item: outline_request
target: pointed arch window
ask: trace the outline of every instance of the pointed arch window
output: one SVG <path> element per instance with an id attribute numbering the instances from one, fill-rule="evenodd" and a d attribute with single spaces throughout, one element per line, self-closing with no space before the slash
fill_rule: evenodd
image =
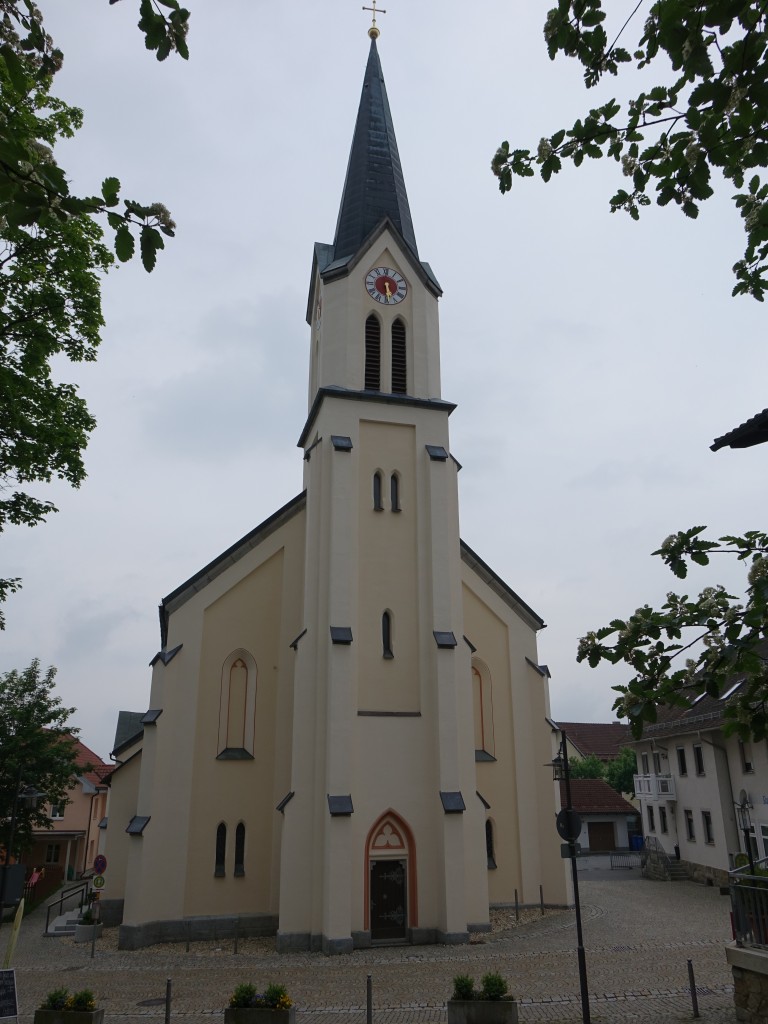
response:
<path id="1" fill-rule="evenodd" d="M 256 664 L 252 654 L 240 648 L 228 656 L 222 668 L 217 759 L 224 760 L 251 759 L 254 755 L 255 715 L 256 709 Z"/>
<path id="2" fill-rule="evenodd" d="M 406 345 L 406 329 L 403 320 L 398 318 L 393 322 L 391 331 L 392 351 L 392 393 L 403 394 L 407 393 L 407 368 Z"/>
<path id="3" fill-rule="evenodd" d="M 235 850 L 234 877 L 243 877 L 245 874 L 244 863 L 245 841 L 245 826 L 242 821 L 237 825 L 235 839 Z"/>
<path id="4" fill-rule="evenodd" d="M 373 478 L 373 507 L 375 511 L 383 511 L 384 509 L 382 498 L 382 473 L 379 471 L 375 471 Z"/>
<path id="5" fill-rule="evenodd" d="M 366 390 L 380 391 L 381 338 L 381 330 L 379 321 L 375 315 L 371 314 L 367 319 L 365 325 L 365 363 L 364 386 Z"/>
<path id="6" fill-rule="evenodd" d="M 382 638 L 383 658 L 389 660 L 394 659 L 394 654 L 392 648 L 392 618 L 391 614 L 387 609 L 382 616 Z"/>
<path id="7" fill-rule="evenodd" d="M 391 510 L 394 512 L 401 512 L 400 501 L 400 483 L 399 474 L 395 473 L 392 473 L 390 481 L 390 488 Z"/>
<path id="8" fill-rule="evenodd" d="M 220 823 L 217 828 L 216 834 L 215 855 L 215 864 L 214 877 L 225 877 L 226 841 L 226 824 Z"/>
<path id="9" fill-rule="evenodd" d="M 487 867 L 490 869 L 497 869 L 495 857 L 495 844 L 494 827 L 491 819 L 486 819 L 485 826 L 487 861 Z"/>
<path id="10" fill-rule="evenodd" d="M 495 761 L 495 746 L 491 679 L 487 668 L 483 663 L 472 661 L 472 678 L 475 742 L 475 761 Z"/>

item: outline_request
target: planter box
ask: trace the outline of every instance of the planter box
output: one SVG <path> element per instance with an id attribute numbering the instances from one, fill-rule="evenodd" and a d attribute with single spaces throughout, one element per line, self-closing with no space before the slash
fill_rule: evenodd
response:
<path id="1" fill-rule="evenodd" d="M 90 1011 L 36 1010 L 34 1016 L 34 1024 L 103 1024 L 105 1010 L 102 1008 Z"/>
<path id="2" fill-rule="evenodd" d="M 512 998 L 504 998 L 500 1000 L 448 1000 L 447 1005 L 447 1016 L 448 1024 L 518 1024 L 518 1011 L 516 1001 Z"/>
<path id="3" fill-rule="evenodd" d="M 92 942 L 94 937 L 94 930 L 96 939 L 101 937 L 103 929 L 103 923 L 100 922 L 95 924 L 86 924 L 76 923 L 75 928 L 74 941 L 77 943 Z"/>
<path id="4" fill-rule="evenodd" d="M 225 1009 L 225 1024 L 295 1024 L 295 1007 L 292 1006 L 288 1009 L 279 1010 L 264 1008 L 236 1008 L 230 1007 Z"/>

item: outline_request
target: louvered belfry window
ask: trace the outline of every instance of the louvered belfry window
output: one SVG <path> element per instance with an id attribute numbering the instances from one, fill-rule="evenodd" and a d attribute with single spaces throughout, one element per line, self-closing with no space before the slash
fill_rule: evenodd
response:
<path id="1" fill-rule="evenodd" d="M 366 320 L 365 329 L 365 373 L 364 386 L 366 390 L 380 391 L 380 364 L 381 334 L 380 323 L 372 313 Z"/>
<path id="2" fill-rule="evenodd" d="M 406 341 L 406 332 L 405 325 L 402 320 L 398 318 L 394 322 L 392 326 L 392 393 L 406 394 L 407 390 Z"/>

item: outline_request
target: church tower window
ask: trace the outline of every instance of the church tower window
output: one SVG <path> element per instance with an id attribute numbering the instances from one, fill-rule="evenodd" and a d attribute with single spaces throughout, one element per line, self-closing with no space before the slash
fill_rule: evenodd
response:
<path id="1" fill-rule="evenodd" d="M 375 315 L 371 314 L 366 320 L 365 329 L 365 368 L 364 389 L 376 391 L 380 390 L 381 337 L 381 330 L 379 321 Z"/>
<path id="2" fill-rule="evenodd" d="M 384 508 L 382 500 L 382 475 L 380 471 L 375 471 L 373 479 L 373 507 L 375 511 L 383 511 Z"/>
<path id="3" fill-rule="evenodd" d="M 391 475 L 390 486 L 391 510 L 394 512 L 401 512 L 400 499 L 399 476 L 396 472 Z"/>
<path id="4" fill-rule="evenodd" d="M 215 864 L 214 877 L 225 877 L 226 835 L 227 830 L 225 823 L 220 823 L 217 828 L 216 834 L 215 857 Z"/>
<path id="5" fill-rule="evenodd" d="M 392 350 L 392 393 L 399 394 L 407 393 L 406 332 L 405 323 L 398 317 L 393 323 L 391 332 Z"/>
<path id="6" fill-rule="evenodd" d="M 244 862 L 245 840 L 245 826 L 242 821 L 237 825 L 235 839 L 235 852 L 234 877 L 242 877 L 245 875 Z"/>
<path id="7" fill-rule="evenodd" d="M 385 611 L 382 616 L 382 637 L 383 657 L 388 660 L 394 658 L 394 654 L 392 648 L 392 619 L 390 611 Z"/>

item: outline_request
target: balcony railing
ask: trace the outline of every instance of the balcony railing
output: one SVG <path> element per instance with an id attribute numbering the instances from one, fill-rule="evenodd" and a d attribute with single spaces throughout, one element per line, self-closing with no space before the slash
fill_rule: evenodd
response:
<path id="1" fill-rule="evenodd" d="M 751 868 L 747 866 L 729 872 L 731 901 L 734 933 L 738 945 L 768 949 L 768 857 L 755 863 L 755 875 L 751 874 Z"/>
<path id="2" fill-rule="evenodd" d="M 649 798 L 655 800 L 676 800 L 675 778 L 671 775 L 665 774 L 663 775 L 634 775 L 634 789 L 636 796 Z"/>

